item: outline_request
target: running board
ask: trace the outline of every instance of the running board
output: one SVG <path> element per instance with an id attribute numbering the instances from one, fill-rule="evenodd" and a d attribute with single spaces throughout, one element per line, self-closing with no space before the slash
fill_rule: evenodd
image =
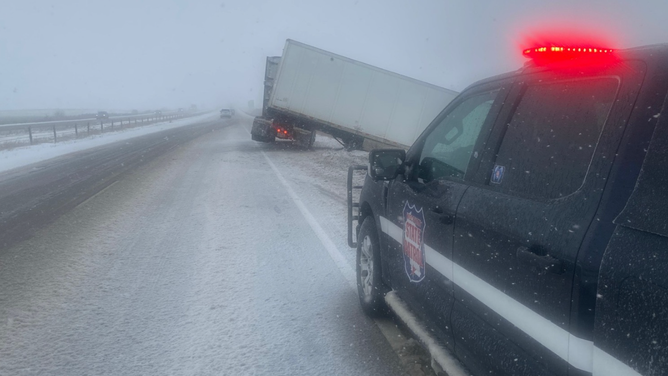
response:
<path id="1" fill-rule="evenodd" d="M 404 323 L 429 352 L 432 358 L 432 369 L 434 361 L 449 376 L 468 376 L 470 375 L 448 350 L 441 346 L 411 311 L 403 301 L 399 297 L 395 291 L 389 291 L 385 297 L 385 301 L 392 310 Z"/>

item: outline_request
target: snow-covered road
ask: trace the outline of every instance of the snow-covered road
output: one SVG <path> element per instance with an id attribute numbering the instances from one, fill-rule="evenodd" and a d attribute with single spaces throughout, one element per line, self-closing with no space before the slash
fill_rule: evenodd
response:
<path id="1" fill-rule="evenodd" d="M 243 118 L 169 152 L 136 169 L 40 231 L 34 237 L 0 252 L 0 375 L 210 375 L 367 375 L 420 374 L 420 366 L 411 364 L 417 357 L 397 355 L 412 353 L 410 341 L 386 339 L 399 335 L 389 321 L 373 322 L 359 310 L 356 292 L 351 288 L 355 254 L 346 245 L 345 173 L 349 164 L 364 163 L 366 152 L 346 152 L 331 138 L 319 137 L 312 152 L 296 149 L 285 143 L 265 145 L 250 141 L 248 119 Z"/>

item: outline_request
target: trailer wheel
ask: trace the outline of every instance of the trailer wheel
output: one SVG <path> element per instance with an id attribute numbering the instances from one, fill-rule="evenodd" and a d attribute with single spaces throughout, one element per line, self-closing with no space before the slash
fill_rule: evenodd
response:
<path id="1" fill-rule="evenodd" d="M 358 237 L 356 264 L 356 271 L 357 289 L 362 310 L 367 316 L 374 317 L 380 317 L 385 316 L 390 312 L 383 297 L 389 289 L 384 284 L 381 277 L 380 248 L 375 223 L 372 217 L 367 217 L 362 224 Z"/>

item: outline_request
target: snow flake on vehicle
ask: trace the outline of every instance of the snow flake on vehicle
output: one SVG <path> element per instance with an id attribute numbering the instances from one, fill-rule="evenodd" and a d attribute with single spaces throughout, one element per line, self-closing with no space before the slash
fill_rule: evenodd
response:
<path id="1" fill-rule="evenodd" d="M 424 279 L 426 270 L 425 265 L 425 255 L 423 237 L 425 226 L 425 219 L 423 209 L 410 204 L 406 202 L 403 212 L 404 223 L 403 240 L 403 254 L 405 270 L 411 282 L 420 282 Z"/>

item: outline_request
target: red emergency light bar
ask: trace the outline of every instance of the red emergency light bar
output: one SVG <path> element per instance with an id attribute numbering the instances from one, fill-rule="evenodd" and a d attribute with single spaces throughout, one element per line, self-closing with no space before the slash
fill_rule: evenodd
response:
<path id="1" fill-rule="evenodd" d="M 569 47 L 552 46 L 548 47 L 536 47 L 523 50 L 523 55 L 528 58 L 546 58 L 551 57 L 558 58 L 559 56 L 566 57 L 601 55 L 611 54 L 614 49 L 604 48 L 582 47 Z"/>

